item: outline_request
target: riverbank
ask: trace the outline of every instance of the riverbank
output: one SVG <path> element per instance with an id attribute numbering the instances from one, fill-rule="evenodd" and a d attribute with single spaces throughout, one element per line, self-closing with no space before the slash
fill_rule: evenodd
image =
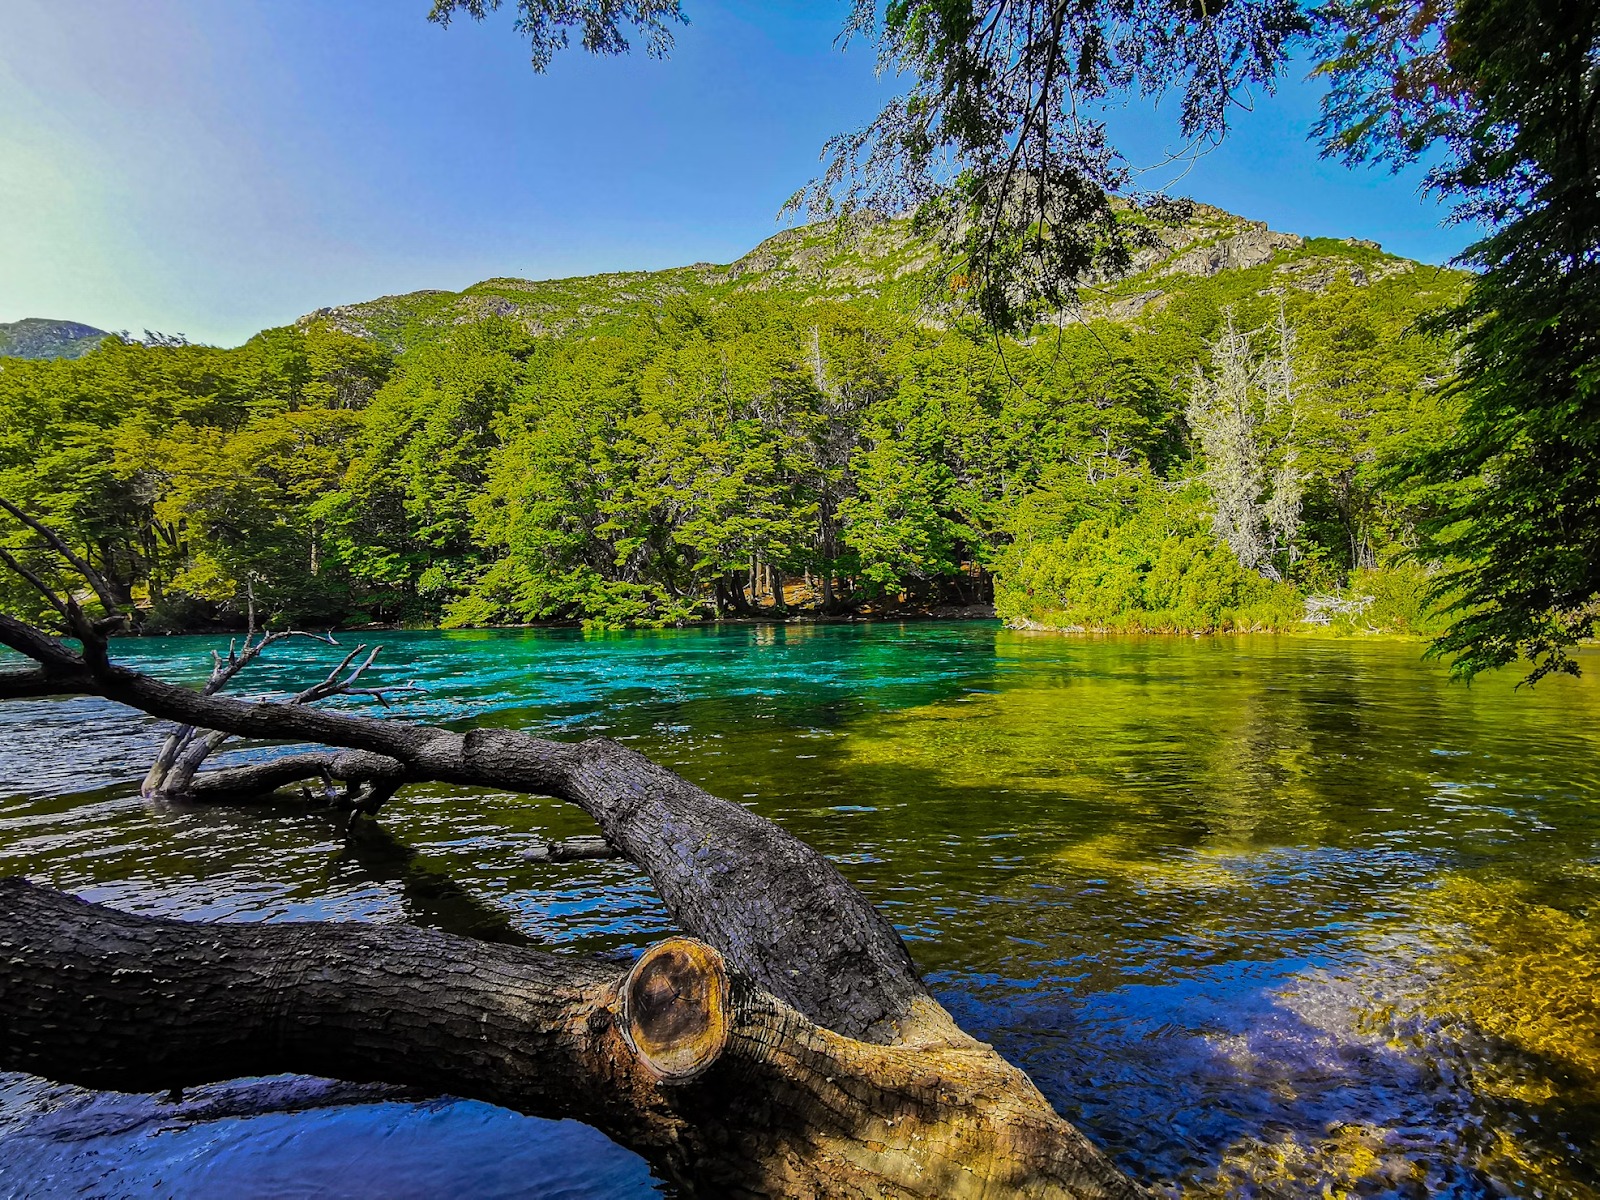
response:
<path id="1" fill-rule="evenodd" d="M 1095 638 L 1149 637 L 1156 638 L 1185 638 L 1264 635 L 1342 640 L 1377 640 L 1401 642 L 1425 643 L 1431 640 L 1431 636 L 1418 631 L 1350 626 L 1316 622 L 1302 622 L 1297 625 L 1244 628 L 1166 629 L 1099 627 L 1078 625 L 1057 626 L 1021 617 L 1012 617 L 1004 620 L 1005 627 L 1014 631 Z"/>
<path id="2" fill-rule="evenodd" d="M 831 613 L 771 611 L 663 625 L 642 625 L 614 630 L 595 630 L 588 623 L 574 619 L 451 626 L 389 622 L 327 625 L 312 623 L 306 629 L 339 634 L 359 634 L 397 632 L 445 632 L 591 629 L 596 632 L 621 632 L 665 628 L 688 629 L 773 625 L 804 626 L 831 626 L 881 622 L 997 622 L 1012 631 L 1097 639 L 1128 638 L 1184 638 L 1265 635 L 1346 640 L 1382 640 L 1425 644 L 1432 636 L 1418 631 L 1349 626 L 1329 623 L 1303 622 L 1297 625 L 1242 628 L 1123 628 L 1111 626 L 1054 625 L 1023 617 L 1000 618 L 992 604 L 874 607 L 869 605 L 849 612 Z M 237 625 L 208 624 L 177 628 L 145 629 L 121 636 L 156 637 L 209 636 L 236 637 L 245 631 Z"/>
<path id="3" fill-rule="evenodd" d="M 777 624 L 798 625 L 839 625 L 884 621 L 999 621 L 992 603 L 885 606 L 863 605 L 846 612 L 783 611 L 776 609 L 668 625 L 640 625 L 633 628 L 714 628 L 725 626 Z M 490 623 L 453 626 L 391 622 L 308 624 L 304 628 L 335 633 L 418 632 L 462 630 L 503 630 L 576 629 L 590 626 L 576 618 L 515 623 Z M 210 623 L 139 630 L 129 636 L 238 636 L 244 632 L 243 625 Z"/>

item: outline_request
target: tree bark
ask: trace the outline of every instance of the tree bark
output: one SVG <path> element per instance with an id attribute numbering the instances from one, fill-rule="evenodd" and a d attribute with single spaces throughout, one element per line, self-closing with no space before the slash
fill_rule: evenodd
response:
<path id="1" fill-rule="evenodd" d="M 681 937 L 657 944 L 627 970 L 605 960 L 481 943 L 407 926 L 351 923 L 197 924 L 122 914 L 11 878 L 0 888 L 0 1063 L 84 1086 L 133 1091 L 177 1089 L 233 1078 L 291 1073 L 402 1086 L 486 1101 L 533 1115 L 579 1118 L 642 1154 L 661 1175 L 696 1194 L 751 1197 L 886 1196 L 948 1198 L 1014 1196 L 1135 1197 L 1143 1194 L 1054 1113 L 1021 1072 L 966 1035 L 930 1000 L 921 1009 L 912 1038 L 895 1046 L 874 1046 L 825 1031 L 727 967 L 713 947 Z"/>

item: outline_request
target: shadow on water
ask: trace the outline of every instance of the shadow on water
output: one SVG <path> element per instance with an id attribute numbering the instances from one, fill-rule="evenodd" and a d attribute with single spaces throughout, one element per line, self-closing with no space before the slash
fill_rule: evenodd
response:
<path id="1" fill-rule="evenodd" d="M 570 632 L 382 635 L 397 675 L 429 689 L 400 710 L 413 719 L 622 738 L 714 791 L 767 814 L 826 852 L 900 927 L 936 990 L 965 1026 L 1026 1067 L 1053 1101 L 1138 1175 L 1189 1196 L 1600 1196 L 1600 807 L 1600 691 L 1593 674 L 1513 696 L 1509 679 L 1453 687 L 1409 645 L 1268 639 L 1067 639 L 968 625 L 739 628 L 596 637 Z M 130 908 L 210 919 L 403 919 L 478 936 L 628 954 L 671 928 L 640 874 L 626 863 L 527 865 L 518 853 L 532 838 L 586 832 L 583 814 L 554 802 L 436 787 L 408 789 L 367 836 L 350 839 L 324 813 L 146 809 L 130 785 L 158 736 L 152 724 L 86 700 L 0 708 L 0 866 Z M 589 1132 L 454 1103 L 330 1109 L 108 1133 L 86 1115 L 119 1102 L 18 1079 L 0 1098 L 0 1194 L 144 1194 L 153 1178 L 171 1195 L 511 1195 L 653 1195 L 640 1161 Z M 126 655 L 170 678 L 203 679 L 206 641 L 173 639 L 129 644 Z M 286 689 L 312 671 L 312 647 L 274 665 L 259 686 Z"/>
<path id="2" fill-rule="evenodd" d="M 538 941 L 516 925 L 513 913 L 496 905 L 461 884 L 439 864 L 400 841 L 379 823 L 359 818 L 345 827 L 345 841 L 328 865 L 324 878 L 327 887 L 346 887 L 353 879 L 368 884 L 397 884 L 407 923 L 441 930 L 487 942 L 516 945 L 533 945 Z"/>

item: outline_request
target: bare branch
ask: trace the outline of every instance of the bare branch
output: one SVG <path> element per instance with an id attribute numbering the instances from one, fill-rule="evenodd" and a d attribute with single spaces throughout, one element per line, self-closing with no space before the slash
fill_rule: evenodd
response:
<path id="1" fill-rule="evenodd" d="M 91 586 L 109 616 L 121 613 L 122 609 L 104 578 L 84 559 L 80 556 L 52 529 L 5 498 L 0 496 L 0 508 L 44 538 L 49 545 L 69 563 L 72 568 Z"/>
<path id="2" fill-rule="evenodd" d="M 297 694 L 292 702 L 297 703 L 309 703 L 328 695 L 332 695 L 339 685 L 339 676 L 366 647 L 363 643 L 350 651 L 327 675 L 323 680 Z"/>
<path id="3" fill-rule="evenodd" d="M 190 795 L 200 766 L 230 738 L 230 734 L 186 724 L 180 726 L 168 737 L 141 788 L 141 794 L 150 799 L 173 799 Z M 414 685 L 398 685 L 392 689 L 349 687 L 372 664 L 377 648 L 343 681 L 338 676 L 365 647 L 357 647 L 320 683 L 297 694 L 286 702 L 295 705 L 309 704 L 334 695 L 369 695 L 388 708 L 387 690 L 417 690 Z M 225 666 L 214 656 L 217 665 L 202 695 L 214 695 L 272 642 L 295 635 L 296 630 L 265 637 L 241 654 L 235 654 L 230 646 L 230 663 Z M 398 780 L 379 797 L 364 793 L 358 800 L 352 799 L 348 805 L 373 813 L 394 794 L 404 780 Z M 330 802 L 336 797 L 330 776 L 326 788 Z M 300 635 L 322 640 L 314 635 Z"/>
<path id="4" fill-rule="evenodd" d="M 26 623 L 0 613 L 0 644 L 8 647 L 43 666 L 47 671 L 79 674 L 86 670 L 85 660 L 59 641 Z M 63 678 L 61 691 L 73 690 Z"/>
<path id="5" fill-rule="evenodd" d="M 141 795 L 148 799 L 169 800 L 190 795 L 194 787 L 196 773 L 207 758 L 223 745 L 230 735 L 186 723 L 180 725 L 168 735 L 141 786 Z M 337 646 L 331 633 L 319 635 L 297 630 L 264 633 L 252 642 L 256 629 L 253 591 L 249 591 L 248 627 L 242 647 L 237 639 L 230 639 L 226 660 L 218 651 L 212 651 L 213 669 L 201 694 L 216 695 L 268 647 L 296 636 Z M 290 703 L 308 702 L 307 694 L 303 693 Z M 262 789 L 268 791 L 279 785 L 273 784 Z M 347 664 L 357 651 L 346 657 Z"/>
<path id="6" fill-rule="evenodd" d="M 68 608 L 66 602 L 60 597 L 36 574 L 23 564 L 4 548 L 0 548 L 0 558 L 9 570 L 21 578 L 37 591 L 64 619 L 68 619 Z"/>
<path id="7" fill-rule="evenodd" d="M 235 641 L 230 640 L 226 666 L 217 653 L 213 652 L 214 665 L 212 675 L 205 689 L 206 694 L 214 694 L 219 691 L 262 653 L 269 646 L 288 639 L 298 637 L 337 646 L 337 642 L 331 633 L 321 635 L 299 630 L 289 630 L 265 633 L 253 644 L 250 639 L 254 632 L 254 615 L 253 607 L 250 618 L 250 630 L 246 635 L 242 651 L 238 649 Z"/>
<path id="8" fill-rule="evenodd" d="M 307 704 L 337 695 L 354 696 L 366 696 L 376 699 L 385 707 L 391 706 L 387 695 L 394 693 L 421 691 L 420 687 L 413 682 L 404 684 L 373 687 L 357 686 L 358 682 L 371 667 L 382 649 L 381 645 L 373 647 L 366 659 L 354 667 L 344 679 L 339 678 L 363 650 L 367 648 L 364 644 L 356 647 L 320 682 L 296 695 L 290 703 Z"/>
<path id="9" fill-rule="evenodd" d="M 464 733 L 283 702 L 250 702 L 173 685 L 125 668 L 86 663 L 35 630 L 31 640 L 16 636 L 0 617 L 0 641 L 48 654 L 68 654 L 61 691 L 97 695 L 181 725 L 276 741 L 308 742 L 370 752 L 395 760 L 407 771 L 406 781 L 432 781 L 565 799 L 595 819 L 605 837 L 648 874 L 673 918 L 721 948 L 733 964 L 807 1015 L 854 1037 L 876 1042 L 893 1038 L 930 1000 L 895 929 L 853 889 L 824 856 L 757 814 L 715 797 L 625 746 L 605 739 L 563 744 L 507 729 L 477 728 Z M 813 965 L 803 973 L 790 972 L 796 961 Z"/>

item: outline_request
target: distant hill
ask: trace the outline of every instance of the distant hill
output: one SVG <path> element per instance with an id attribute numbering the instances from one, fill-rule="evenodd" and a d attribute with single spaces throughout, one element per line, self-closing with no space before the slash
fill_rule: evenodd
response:
<path id="1" fill-rule="evenodd" d="M 78 322 L 37 318 L 27 318 L 16 322 L 0 323 L 0 356 L 32 359 L 77 358 L 89 352 L 109 335 L 104 331 Z"/>
<path id="2" fill-rule="evenodd" d="M 503 277 L 486 280 L 459 291 L 425 290 L 321 309 L 300 318 L 299 324 L 323 323 L 398 349 L 437 338 L 454 327 L 493 317 L 511 318 L 534 334 L 561 334 L 620 325 L 674 297 L 710 299 L 757 291 L 809 302 L 851 301 L 912 311 L 919 310 L 918 275 L 933 260 L 928 246 L 915 238 L 905 220 L 884 220 L 846 241 L 828 222 L 783 230 L 729 265 L 701 263 L 683 267 L 539 281 Z M 1420 264 L 1382 252 L 1377 244 L 1357 239 L 1308 239 L 1199 203 L 1186 224 L 1160 231 L 1161 245 L 1139 252 L 1131 272 L 1115 280 L 1097 280 L 1083 290 L 1083 307 L 1070 318 L 1145 324 L 1199 281 L 1221 277 L 1236 281 L 1245 292 L 1321 291 L 1340 279 L 1360 288 L 1416 269 Z M 0 325 L 0 356 L 39 359 L 82 357 L 110 335 L 79 322 L 30 318 Z M 1426 287 L 1451 284 L 1454 273 L 1428 269 Z"/>
<path id="3" fill-rule="evenodd" d="M 566 334 L 581 328 L 600 333 L 611 322 L 621 324 L 673 297 L 712 299 L 756 291 L 816 303 L 848 301 L 919 311 L 918 275 L 932 260 L 931 249 L 913 236 L 907 220 L 884 220 L 846 241 L 827 222 L 778 232 L 731 265 L 700 264 L 650 272 L 625 272 L 545 281 L 493 278 L 459 291 L 426 290 L 322 309 L 301 318 L 299 324 L 322 323 L 399 348 L 434 339 L 453 327 L 493 317 L 512 318 L 534 334 Z M 1160 231 L 1160 244 L 1138 253 L 1131 271 L 1118 279 L 1097 279 L 1084 288 L 1082 308 L 1067 317 L 1144 324 L 1200 281 L 1223 277 L 1254 293 L 1294 291 L 1321 292 L 1339 280 L 1360 288 L 1415 271 L 1421 264 L 1384 253 L 1376 243 L 1359 239 L 1303 238 L 1207 205 L 1196 204 L 1187 223 Z M 1430 267 L 1429 284 L 1447 281 Z M 923 318 L 937 325 L 937 315 L 924 313 Z"/>

